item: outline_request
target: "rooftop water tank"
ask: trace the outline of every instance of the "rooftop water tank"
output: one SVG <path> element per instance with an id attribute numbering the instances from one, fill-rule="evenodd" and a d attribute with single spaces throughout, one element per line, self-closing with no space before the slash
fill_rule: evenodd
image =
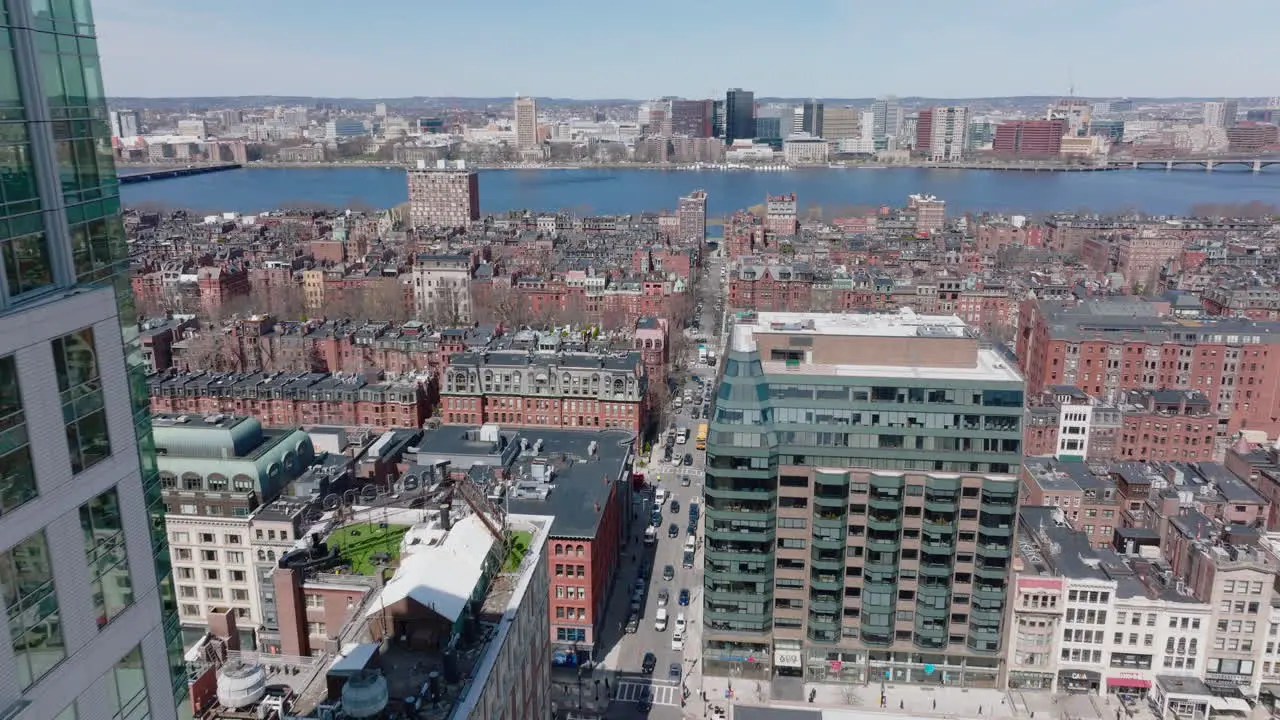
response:
<path id="1" fill-rule="evenodd" d="M 354 674 L 345 684 L 342 691 L 342 707 L 344 714 L 357 720 L 374 717 L 380 714 L 388 704 L 389 692 L 386 680 L 379 672 L 365 670 Z"/>
<path id="2" fill-rule="evenodd" d="M 217 699 L 224 708 L 241 709 L 254 705 L 262 699 L 266 690 L 266 672 L 260 664 L 247 664 L 233 661 L 224 665 L 217 672 Z"/>

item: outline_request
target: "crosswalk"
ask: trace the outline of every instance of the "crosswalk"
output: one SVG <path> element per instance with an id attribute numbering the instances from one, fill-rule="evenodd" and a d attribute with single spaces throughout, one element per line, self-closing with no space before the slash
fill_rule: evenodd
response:
<path id="1" fill-rule="evenodd" d="M 680 690 L 679 686 L 659 680 L 637 682 L 626 680 L 619 680 L 615 686 L 614 700 L 637 703 L 643 698 L 647 696 L 654 705 L 678 706 L 680 702 Z"/>

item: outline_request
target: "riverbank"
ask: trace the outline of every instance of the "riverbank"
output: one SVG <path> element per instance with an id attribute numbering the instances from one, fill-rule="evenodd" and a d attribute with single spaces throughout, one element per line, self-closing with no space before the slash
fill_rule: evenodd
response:
<path id="1" fill-rule="evenodd" d="M 991 171 L 1086 172 L 1119 169 L 1114 167 L 1100 167 L 1050 163 L 1042 164 L 964 164 L 892 164 L 847 162 L 817 165 L 751 164 L 657 164 L 620 162 L 616 163 L 478 164 L 469 164 L 467 168 L 479 171 L 516 171 L 535 172 L 560 170 L 569 171 L 622 170 L 673 172 L 809 172 L 823 170 L 961 170 Z M 243 169 L 287 169 L 291 170 L 326 169 L 372 169 L 405 170 L 413 165 L 390 162 L 370 161 L 279 162 L 258 161 L 242 164 Z M 117 170 L 122 174 L 176 168 L 217 166 L 226 163 L 157 164 L 117 164 Z"/>

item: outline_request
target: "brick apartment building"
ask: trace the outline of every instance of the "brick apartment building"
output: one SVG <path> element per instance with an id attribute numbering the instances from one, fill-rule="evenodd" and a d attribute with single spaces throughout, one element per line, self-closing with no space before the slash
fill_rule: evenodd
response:
<path id="1" fill-rule="evenodd" d="M 370 428 L 378 430 L 421 427 L 432 406 L 429 389 L 416 381 L 371 382 L 361 377 L 340 377 L 324 373 L 221 373 L 168 371 L 147 378 L 152 412 L 206 416 L 218 414 L 255 417 L 268 427 L 291 427 L 317 425 Z"/>
<path id="2" fill-rule="evenodd" d="M 1066 305 L 1033 299 L 1025 302 L 1018 318 L 1017 353 L 1026 376 L 1028 392 L 1039 393 L 1051 385 L 1075 385 L 1093 397 L 1107 398 L 1123 390 L 1195 390 L 1206 395 L 1219 424 L 1216 436 L 1228 436 L 1240 430 L 1260 430 L 1274 437 L 1280 430 L 1280 355 L 1271 355 L 1272 346 L 1280 342 L 1280 324 L 1227 318 L 1189 321 L 1170 316 L 1167 303 L 1148 302 L 1133 298 L 1113 298 Z"/>
<path id="3" fill-rule="evenodd" d="M 1062 138 L 1066 131 L 1066 122 L 1056 118 L 1055 120 L 1018 120 L 1006 122 L 997 126 L 993 144 L 993 152 L 998 155 L 1037 158 L 1045 158 L 1056 157 L 1060 152 Z"/>

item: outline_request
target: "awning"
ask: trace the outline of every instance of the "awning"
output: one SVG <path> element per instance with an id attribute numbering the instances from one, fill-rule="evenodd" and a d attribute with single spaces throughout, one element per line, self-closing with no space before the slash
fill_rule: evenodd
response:
<path id="1" fill-rule="evenodd" d="M 1107 680 L 1108 685 L 1114 687 L 1119 687 L 1141 689 L 1149 689 L 1152 684 L 1149 680 L 1119 677 L 1109 677 Z"/>
<path id="2" fill-rule="evenodd" d="M 1210 708 L 1215 711 L 1226 711 L 1242 713 L 1247 715 L 1251 712 L 1251 708 L 1248 702 L 1240 698 L 1235 698 L 1214 696 L 1210 700 Z"/>

